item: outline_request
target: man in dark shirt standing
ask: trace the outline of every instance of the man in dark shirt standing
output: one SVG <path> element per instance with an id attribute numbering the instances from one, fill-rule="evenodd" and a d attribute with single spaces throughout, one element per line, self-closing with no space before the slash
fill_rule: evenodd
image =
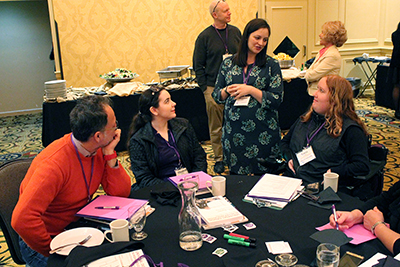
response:
<path id="1" fill-rule="evenodd" d="M 193 65 L 198 84 L 203 92 L 205 97 L 210 135 L 212 147 L 215 157 L 215 161 L 214 172 L 219 173 L 224 172 L 223 153 L 221 139 L 222 135 L 223 105 L 216 104 L 211 95 L 213 91 L 220 65 L 225 57 L 236 53 L 241 37 L 241 31 L 236 27 L 228 24 L 231 20 L 231 14 L 229 6 L 224 0 L 213 0 L 209 7 L 209 11 L 214 21 L 215 22 L 200 33 L 195 43 L 195 47 L 193 57 Z"/>

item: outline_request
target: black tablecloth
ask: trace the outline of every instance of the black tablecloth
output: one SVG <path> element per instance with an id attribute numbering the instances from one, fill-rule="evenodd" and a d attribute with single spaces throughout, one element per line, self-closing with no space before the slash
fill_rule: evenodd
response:
<path id="1" fill-rule="evenodd" d="M 172 100 L 177 103 L 176 108 L 176 112 L 177 116 L 187 118 L 193 126 L 199 141 L 204 141 L 209 140 L 209 132 L 205 101 L 204 96 L 199 87 L 194 89 L 176 90 L 170 91 Z M 289 129 L 298 117 L 306 111 L 312 102 L 313 97 L 309 96 L 307 90 L 307 84 L 304 79 L 294 79 L 289 82 L 284 81 L 284 95 L 283 102 L 278 110 L 279 114 L 280 127 L 284 130 Z M 69 114 L 75 105 L 77 101 L 69 101 L 61 103 L 53 103 L 43 102 L 42 142 L 45 147 L 55 140 L 70 132 Z M 116 147 L 117 152 L 126 150 L 126 145 L 129 127 L 133 117 L 138 111 L 138 107 L 139 93 L 125 97 L 112 96 L 111 98 L 114 104 L 114 111 L 120 127 L 122 131 L 120 143 Z"/>
<path id="2" fill-rule="evenodd" d="M 176 113 L 178 117 L 183 117 L 188 119 L 192 125 L 200 142 L 201 141 L 209 140 L 208 121 L 206 111 L 204 96 L 199 87 L 194 89 L 176 90 L 170 91 L 172 100 L 177 103 L 176 108 Z M 70 132 L 71 132 L 69 121 L 69 114 L 76 104 L 76 101 L 69 101 L 61 103 L 53 103 L 43 102 L 43 109 L 42 142 L 45 147 L 55 140 Z M 125 97 L 112 96 L 113 108 L 120 127 L 122 131 L 120 144 L 117 145 L 116 150 L 121 151 L 127 150 L 126 146 L 129 128 L 133 117 L 138 111 L 138 103 L 140 94 L 136 94 Z"/>
<path id="3" fill-rule="evenodd" d="M 294 253 L 298 258 L 300 263 L 309 265 L 315 259 L 315 253 L 318 243 L 308 236 L 316 232 L 315 227 L 326 224 L 331 213 L 330 210 L 321 209 L 307 204 L 308 200 L 301 198 L 289 204 L 281 211 L 274 210 L 267 208 L 258 208 L 254 205 L 242 201 L 243 196 L 250 190 L 260 177 L 240 176 L 227 176 L 227 198 L 252 222 L 258 227 L 248 231 L 240 224 L 237 233 L 257 238 L 257 248 L 252 248 L 230 245 L 223 238 L 224 231 L 220 228 L 211 230 L 202 231 L 218 238 L 212 245 L 204 241 L 201 248 L 192 252 L 186 252 L 179 247 L 178 234 L 178 215 L 180 208 L 180 204 L 176 207 L 159 205 L 150 195 L 150 191 L 155 190 L 161 185 L 136 191 L 133 197 L 150 199 L 150 204 L 157 209 L 148 218 L 144 230 L 149 237 L 142 241 L 145 245 L 143 249 L 145 253 L 152 257 L 155 262 L 164 262 L 164 266 L 168 267 L 177 266 L 177 263 L 185 263 L 191 267 L 202 266 L 211 266 L 215 267 L 224 266 L 253 266 L 260 260 L 268 258 L 274 259 L 275 255 L 269 254 L 264 242 L 271 241 L 288 241 Z M 376 239 L 357 246 L 348 244 L 341 247 L 341 255 L 344 255 L 345 251 L 350 251 L 362 255 L 367 259 L 379 251 L 386 254 L 391 253 Z M 336 205 L 338 210 L 350 210 L 362 203 L 357 199 L 339 192 L 342 201 Z M 49 259 L 49 266 L 60 266 L 65 257 L 53 254 Z M 211 253 L 219 247 L 227 249 L 228 253 L 221 258 Z"/>
<path id="4" fill-rule="evenodd" d="M 283 131 L 289 129 L 294 122 L 299 118 L 299 116 L 306 112 L 312 103 L 313 97 L 308 94 L 308 87 L 307 82 L 303 79 L 297 78 L 290 81 L 284 81 L 284 94 L 283 101 L 278 109 L 280 127 Z"/>
<path id="5" fill-rule="evenodd" d="M 394 84 L 390 81 L 388 81 L 388 78 L 389 66 L 382 65 L 378 65 L 377 68 L 376 86 L 375 97 L 376 105 L 386 107 L 391 109 L 395 109 L 392 93 L 393 92 Z"/>

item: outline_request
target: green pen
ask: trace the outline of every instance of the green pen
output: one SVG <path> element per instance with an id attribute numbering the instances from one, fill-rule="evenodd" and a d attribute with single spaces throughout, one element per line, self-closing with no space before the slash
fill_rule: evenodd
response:
<path id="1" fill-rule="evenodd" d="M 240 237 L 233 236 L 226 234 L 225 233 L 223 237 L 226 239 L 231 240 L 241 241 L 250 242 L 252 242 L 248 239 L 247 239 Z"/>
<path id="2" fill-rule="evenodd" d="M 233 239 L 228 239 L 228 244 L 238 245 L 243 246 L 255 248 L 256 246 L 255 244 L 247 242 L 235 240 Z"/>

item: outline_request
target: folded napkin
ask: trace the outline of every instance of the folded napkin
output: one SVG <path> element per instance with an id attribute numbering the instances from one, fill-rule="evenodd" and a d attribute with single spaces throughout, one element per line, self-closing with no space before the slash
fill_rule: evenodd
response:
<path id="1" fill-rule="evenodd" d="M 399 267 L 400 265 L 400 261 L 399 261 L 395 259 L 391 256 L 390 255 L 377 261 L 380 263 L 373 265 L 373 267 Z"/>
<path id="2" fill-rule="evenodd" d="M 168 205 L 177 206 L 176 203 L 180 198 L 180 194 L 177 188 L 174 186 L 169 182 L 167 183 L 161 184 L 159 185 L 149 193 L 153 196 L 159 204 L 164 205 Z"/>
<path id="3" fill-rule="evenodd" d="M 121 97 L 130 95 L 134 93 L 138 87 L 142 86 L 142 83 L 136 82 L 128 82 L 124 83 L 118 83 L 107 92 L 111 95 L 117 95 Z"/>
<path id="4" fill-rule="evenodd" d="M 320 243 L 330 243 L 334 244 L 339 247 L 348 243 L 354 239 L 349 237 L 341 231 L 334 229 L 328 229 L 316 232 L 309 237 Z"/>
<path id="5" fill-rule="evenodd" d="M 326 209 L 331 209 L 333 203 L 342 201 L 341 200 L 341 198 L 335 193 L 331 187 L 328 187 L 328 188 L 321 192 L 320 192 L 318 196 L 319 198 L 317 202 L 308 202 L 308 204 L 321 208 Z"/>
<path id="6" fill-rule="evenodd" d="M 114 243 L 107 243 L 97 246 L 92 247 L 78 246 L 73 249 L 65 260 L 63 265 L 66 267 L 71 267 L 82 266 L 89 263 L 93 261 L 104 257 L 134 250 L 141 249 L 144 247 L 144 244 L 140 242 L 116 242 Z"/>
<path id="7" fill-rule="evenodd" d="M 292 67 L 288 69 L 283 69 L 281 70 L 283 79 L 285 80 L 289 80 L 297 78 L 300 76 L 300 70 L 294 67 Z"/>

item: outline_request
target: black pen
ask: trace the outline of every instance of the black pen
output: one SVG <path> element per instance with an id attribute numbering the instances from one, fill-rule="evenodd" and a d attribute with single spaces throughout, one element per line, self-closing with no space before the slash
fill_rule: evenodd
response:
<path id="1" fill-rule="evenodd" d="M 98 206 L 94 208 L 97 209 L 108 209 L 117 210 L 121 207 L 117 206 Z"/>

